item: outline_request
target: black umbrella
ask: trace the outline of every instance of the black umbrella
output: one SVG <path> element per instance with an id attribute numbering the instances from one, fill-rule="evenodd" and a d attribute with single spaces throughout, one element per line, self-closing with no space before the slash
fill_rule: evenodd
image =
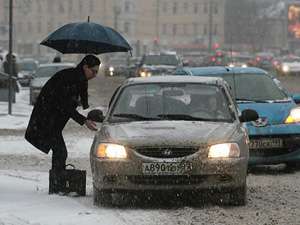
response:
<path id="1" fill-rule="evenodd" d="M 52 33 L 45 39 L 41 43 L 41 44 L 52 48 L 62 53 L 70 53 L 93 54 L 98 54 L 112 52 L 127 52 L 133 50 L 129 44 L 122 35 L 113 29 L 109 27 L 103 26 L 99 24 L 91 22 L 80 22 L 78 23 L 70 23 L 63 26 Z"/>

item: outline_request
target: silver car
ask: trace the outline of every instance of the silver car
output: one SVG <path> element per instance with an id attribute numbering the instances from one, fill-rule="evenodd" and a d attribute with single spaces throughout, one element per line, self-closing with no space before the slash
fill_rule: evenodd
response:
<path id="1" fill-rule="evenodd" d="M 146 78 L 129 78 L 116 92 L 105 117 L 99 120 L 103 122 L 101 128 L 95 136 L 90 153 L 90 158 L 93 180 L 95 204 L 111 204 L 112 198 L 112 193 L 139 191 L 189 191 L 196 192 L 204 189 L 221 190 L 222 195 L 230 195 L 230 203 L 237 205 L 243 205 L 246 201 L 246 178 L 249 153 L 248 146 L 248 136 L 241 123 L 257 119 L 257 113 L 252 110 L 244 110 L 239 117 L 235 104 L 230 95 L 226 83 L 221 78 L 201 77 L 165 76 L 158 76 Z"/>
<path id="2" fill-rule="evenodd" d="M 59 71 L 68 68 L 75 67 L 77 66 L 73 63 L 51 63 L 47 64 L 40 64 L 35 73 L 34 73 L 29 85 L 30 93 L 30 98 L 29 103 L 30 105 L 34 105 L 40 92 L 42 88 L 45 84 L 55 73 Z"/>

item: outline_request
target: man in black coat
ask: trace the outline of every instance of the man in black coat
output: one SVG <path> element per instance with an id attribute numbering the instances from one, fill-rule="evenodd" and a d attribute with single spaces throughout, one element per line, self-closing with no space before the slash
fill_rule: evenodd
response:
<path id="1" fill-rule="evenodd" d="M 79 104 L 79 98 L 83 109 L 88 108 L 88 80 L 93 79 L 99 71 L 100 60 L 96 56 L 90 55 L 86 55 L 76 68 L 69 68 L 58 72 L 49 79 L 42 89 L 34 106 L 25 136 L 26 140 L 43 152 L 47 154 L 52 150 L 52 170 L 58 174 L 64 171 L 67 157 L 67 149 L 62 135 L 62 131 L 70 118 L 72 119 L 81 125 L 85 125 L 91 130 L 97 130 L 95 122 L 86 118 L 85 116 L 79 113 L 76 109 Z"/>

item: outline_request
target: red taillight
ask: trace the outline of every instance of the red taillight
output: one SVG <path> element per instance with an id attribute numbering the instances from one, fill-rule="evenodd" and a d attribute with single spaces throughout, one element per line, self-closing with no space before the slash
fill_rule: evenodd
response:
<path id="1" fill-rule="evenodd" d="M 218 56 L 222 56 L 222 52 L 217 52 L 216 56 L 217 55 Z"/>
<path id="2" fill-rule="evenodd" d="M 262 59 L 260 57 L 256 57 L 256 61 L 260 61 Z"/>
<path id="3" fill-rule="evenodd" d="M 215 56 L 214 58 L 213 56 L 211 59 L 212 62 L 215 62 L 216 60 Z"/>

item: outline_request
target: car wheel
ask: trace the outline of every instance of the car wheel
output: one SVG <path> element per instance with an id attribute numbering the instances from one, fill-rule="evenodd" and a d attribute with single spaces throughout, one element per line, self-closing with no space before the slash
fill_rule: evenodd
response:
<path id="1" fill-rule="evenodd" d="M 112 203 L 112 195 L 111 193 L 107 191 L 103 191 L 103 190 L 101 191 L 99 190 L 95 187 L 93 187 L 93 195 L 94 205 L 101 206 L 99 205 L 104 206 L 110 206 Z"/>
<path id="2" fill-rule="evenodd" d="M 245 184 L 244 186 L 237 188 L 234 189 L 230 191 L 229 195 L 229 199 L 228 203 L 231 205 L 237 206 L 241 206 L 246 205 L 247 201 L 247 187 Z"/>
<path id="3" fill-rule="evenodd" d="M 289 171 L 293 172 L 297 170 L 300 170 L 300 162 L 290 162 L 286 163 L 286 170 Z"/>

